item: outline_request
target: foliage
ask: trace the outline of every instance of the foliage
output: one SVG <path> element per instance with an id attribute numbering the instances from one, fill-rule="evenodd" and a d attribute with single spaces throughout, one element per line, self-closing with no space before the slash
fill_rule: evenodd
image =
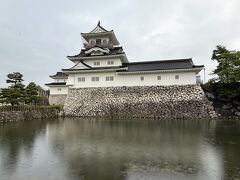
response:
<path id="1" fill-rule="evenodd" d="M 212 58 L 211 59 L 218 62 L 218 66 L 217 67 L 214 71 L 213 73 L 218 76 L 218 78 L 212 79 L 205 85 L 205 88 L 210 88 L 211 92 L 215 92 L 215 93 L 223 96 L 227 96 L 231 98 L 238 97 L 240 96 L 240 51 L 232 51 L 228 50 L 225 46 L 219 45 L 217 45 L 215 50 L 213 50 Z"/>
<path id="2" fill-rule="evenodd" d="M 23 104 L 25 101 L 26 97 L 26 93 L 24 87 L 26 87 L 22 84 L 23 78 L 22 80 L 23 75 L 17 72 L 13 72 L 15 73 L 9 74 L 7 75 L 8 79 L 7 78 L 6 82 L 11 85 L 7 88 L 3 88 L 1 93 L 0 96 L 0 102 L 2 103 L 11 104 L 12 106 L 17 105 Z"/>
<path id="3" fill-rule="evenodd" d="M 39 94 L 39 92 L 44 92 L 44 91 L 41 87 L 37 85 L 33 82 L 29 83 L 28 86 L 24 87 L 26 86 L 23 84 L 22 85 L 23 78 L 22 80 L 23 76 L 21 73 L 17 72 L 14 72 L 7 75 L 7 79 L 6 81 L 9 85 L 9 87 L 7 88 L 3 88 L 1 93 L 0 94 L 0 103 L 6 104 L 8 105 L 9 104 L 13 106 L 18 106 L 26 104 L 34 105 L 42 103 L 41 102 L 42 98 Z"/>
<path id="4" fill-rule="evenodd" d="M 8 79 L 6 81 L 7 83 L 11 83 L 15 85 L 18 83 L 23 83 L 21 82 L 25 80 L 22 79 L 23 75 L 21 73 L 17 72 L 13 72 L 13 73 L 7 75 Z"/>
<path id="5" fill-rule="evenodd" d="M 240 96 L 240 83 L 224 83 L 212 81 L 209 81 L 209 82 L 203 85 L 202 87 L 205 91 L 209 92 L 213 92 L 217 95 L 224 96 L 226 96 L 230 98 L 239 98 Z"/>
<path id="6" fill-rule="evenodd" d="M 28 86 L 27 85 L 25 89 L 26 91 L 27 96 L 26 99 L 26 103 L 29 104 L 38 104 L 40 102 L 41 98 L 38 94 L 39 88 L 41 87 L 37 86 L 34 82 L 30 82 Z"/>
<path id="7" fill-rule="evenodd" d="M 218 75 L 218 80 L 222 83 L 235 83 L 240 82 L 240 51 L 231 51 L 226 49 L 226 47 L 219 45 L 218 45 L 214 51 L 213 49 L 212 60 L 219 62 L 217 67 L 214 71 L 214 74 Z"/>

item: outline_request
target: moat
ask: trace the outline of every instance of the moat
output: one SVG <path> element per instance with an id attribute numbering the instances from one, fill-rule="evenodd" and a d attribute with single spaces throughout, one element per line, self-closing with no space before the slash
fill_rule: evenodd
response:
<path id="1" fill-rule="evenodd" d="M 5 123 L 0 123 L 0 180 L 40 180 L 44 179 L 49 180 L 76 180 L 80 179 L 89 180 L 116 180 L 120 179 L 135 180 L 157 180 L 161 179 L 168 180 L 177 180 L 209 179 L 213 180 L 226 179 L 240 179 L 240 121 L 230 120 L 151 120 L 128 119 L 124 120 L 100 120 L 85 118 L 67 118 L 55 120 L 38 120 L 21 122 Z"/>

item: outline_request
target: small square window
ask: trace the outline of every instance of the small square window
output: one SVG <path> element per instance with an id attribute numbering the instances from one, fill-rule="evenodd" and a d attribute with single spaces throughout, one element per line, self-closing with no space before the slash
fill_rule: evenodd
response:
<path id="1" fill-rule="evenodd" d="M 143 81 L 144 81 L 144 77 L 140 77 L 140 80 Z"/>
<path id="2" fill-rule="evenodd" d="M 175 75 L 175 79 L 178 80 L 179 79 L 179 75 Z"/>
<path id="3" fill-rule="evenodd" d="M 109 65 L 113 65 L 114 63 L 114 61 L 108 61 L 107 64 Z"/>
<path id="4" fill-rule="evenodd" d="M 99 81 L 99 77 L 92 77 L 91 80 L 94 81 Z"/>
<path id="5" fill-rule="evenodd" d="M 100 64 L 100 62 L 94 62 L 94 66 L 99 66 Z"/>
<path id="6" fill-rule="evenodd" d="M 112 76 L 107 76 L 106 79 L 106 81 L 114 81 L 114 77 Z"/>
<path id="7" fill-rule="evenodd" d="M 161 76 L 157 76 L 157 80 L 161 80 Z"/>
<path id="8" fill-rule="evenodd" d="M 85 77 L 78 77 L 78 82 L 85 82 Z"/>

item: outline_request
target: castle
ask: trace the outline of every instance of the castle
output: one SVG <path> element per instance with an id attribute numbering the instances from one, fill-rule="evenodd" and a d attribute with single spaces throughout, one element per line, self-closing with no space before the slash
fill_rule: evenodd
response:
<path id="1" fill-rule="evenodd" d="M 134 118 L 179 118 L 183 119 L 196 118 L 213 118 L 217 116 L 211 104 L 207 99 L 201 87 L 198 85 L 196 75 L 203 69 L 204 65 L 194 65 L 192 59 L 179 59 L 137 62 L 129 62 L 127 57 L 119 43 L 113 30 L 109 31 L 102 27 L 99 22 L 95 28 L 90 33 L 80 33 L 85 41 L 84 47 L 79 54 L 66 57 L 74 63 L 73 67 L 61 71 L 50 77 L 55 81 L 45 85 L 50 88 L 50 93 L 49 100 L 50 104 L 59 104 L 64 105 L 64 112 L 66 116 L 101 117 Z"/>
<path id="2" fill-rule="evenodd" d="M 204 65 L 194 65 L 192 59 L 181 59 L 135 62 L 129 62 L 129 61 L 121 46 L 113 30 L 109 31 L 102 27 L 99 22 L 95 28 L 88 33 L 80 33 L 85 40 L 84 47 L 79 54 L 72 56 L 67 56 L 67 58 L 73 62 L 74 66 L 68 69 L 62 69 L 62 72 L 58 72 L 54 75 L 50 76 L 54 81 L 54 82 L 46 84 L 50 89 L 50 96 L 55 95 L 67 95 L 69 88 L 79 88 L 102 87 L 136 86 L 163 86 L 196 84 L 196 75 L 203 69 Z M 49 101 L 52 105 L 55 102 Z"/>

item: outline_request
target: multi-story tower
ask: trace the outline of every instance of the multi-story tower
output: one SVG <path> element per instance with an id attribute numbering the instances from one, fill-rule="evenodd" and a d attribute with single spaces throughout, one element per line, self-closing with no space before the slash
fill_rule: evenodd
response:
<path id="1" fill-rule="evenodd" d="M 180 85 L 196 84 L 196 75 L 203 69 L 203 65 L 198 66 L 194 65 L 191 58 L 185 59 L 164 60 L 137 62 L 129 62 L 124 52 L 117 39 L 113 30 L 109 31 L 103 28 L 98 21 L 97 25 L 90 33 L 80 33 L 85 41 L 83 45 L 84 47 L 79 54 L 72 56 L 67 56 L 67 58 L 73 62 L 74 66 L 68 69 L 62 69 L 62 71 L 51 77 L 56 81 L 52 83 L 46 84 L 50 89 L 50 104 L 57 104 L 62 103 L 65 101 L 59 102 L 54 101 L 54 96 L 63 96 L 62 100 L 67 94 L 69 88 L 80 88 L 103 87 L 130 86 L 157 86 Z"/>

